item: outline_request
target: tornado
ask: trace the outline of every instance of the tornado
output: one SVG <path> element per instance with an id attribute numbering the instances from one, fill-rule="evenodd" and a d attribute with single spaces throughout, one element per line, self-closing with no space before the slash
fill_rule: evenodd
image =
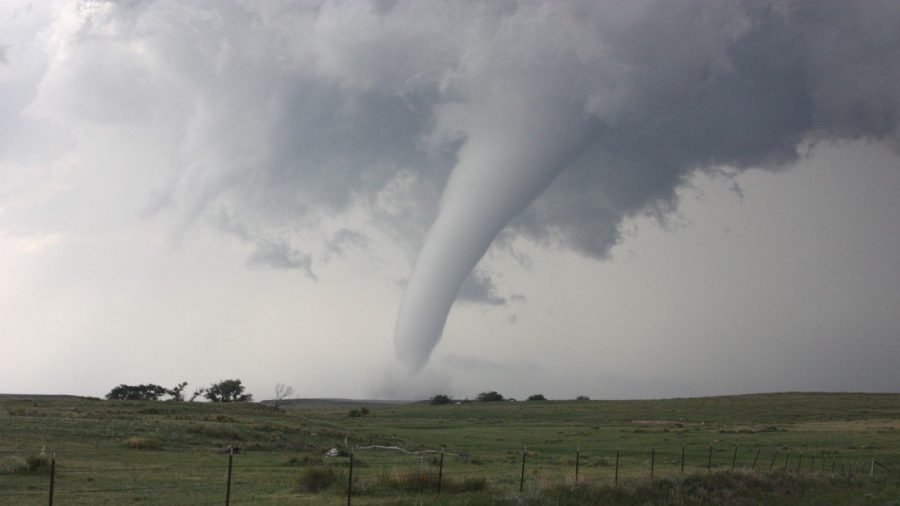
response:
<path id="1" fill-rule="evenodd" d="M 545 96 L 530 96 L 523 91 L 517 99 L 478 107 L 481 112 L 460 153 L 443 194 L 438 214 L 426 237 L 415 263 L 399 312 L 395 333 L 395 347 L 397 356 L 413 375 L 422 369 L 440 340 L 450 310 L 463 282 L 486 252 L 499 232 L 540 194 L 579 151 L 587 130 L 582 109 L 575 104 L 559 104 Z"/>

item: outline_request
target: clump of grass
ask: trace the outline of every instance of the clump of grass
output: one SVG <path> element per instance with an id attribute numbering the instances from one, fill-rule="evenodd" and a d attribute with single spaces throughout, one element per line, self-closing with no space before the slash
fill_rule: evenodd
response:
<path id="1" fill-rule="evenodd" d="M 26 460 L 16 455 L 9 455 L 11 456 L 6 456 L 0 459 L 0 474 L 24 474 L 28 472 L 28 464 Z"/>
<path id="2" fill-rule="evenodd" d="M 126 439 L 125 443 L 128 448 L 137 449 L 154 450 L 162 448 L 159 439 L 149 437 L 133 436 Z"/>
<path id="3" fill-rule="evenodd" d="M 402 471 L 387 472 L 379 474 L 378 479 L 379 484 L 387 488 L 399 491 L 410 492 L 421 492 L 437 489 L 438 478 L 436 473 L 430 471 L 420 470 L 400 470 Z"/>
<path id="4" fill-rule="evenodd" d="M 244 439 L 242 434 L 235 428 L 227 426 L 214 426 L 203 424 L 193 424 L 185 428 L 187 432 L 224 440 L 242 441 Z"/>
<path id="5" fill-rule="evenodd" d="M 16 455 L 11 455 L 3 458 L 0 462 L 0 474 L 45 474 L 49 473 L 51 465 L 49 458 L 44 455 L 34 455 L 23 458 Z"/>
<path id="6" fill-rule="evenodd" d="M 323 465 L 323 458 L 319 456 L 304 455 L 303 457 L 295 456 L 291 457 L 285 461 L 286 465 L 293 466 L 298 466 Z"/>
<path id="7" fill-rule="evenodd" d="M 377 480 L 378 488 L 395 492 L 408 492 L 419 493 L 436 491 L 438 487 L 438 476 L 435 470 L 404 470 L 378 474 Z M 441 482 L 441 491 L 451 493 L 481 491 L 487 489 L 487 480 L 482 477 L 468 477 L 460 481 L 444 476 Z"/>
<path id="8" fill-rule="evenodd" d="M 302 492 L 317 493 L 321 491 L 327 490 L 343 482 L 344 473 L 334 466 L 318 465 L 306 467 L 301 471 L 296 480 L 297 487 Z"/>

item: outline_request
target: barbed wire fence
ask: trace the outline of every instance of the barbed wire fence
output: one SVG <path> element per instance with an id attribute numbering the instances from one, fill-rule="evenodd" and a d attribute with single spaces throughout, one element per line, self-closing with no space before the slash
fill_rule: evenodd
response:
<path id="1" fill-rule="evenodd" d="M 84 504 L 161 503 L 176 506 L 253 503 L 264 497 L 267 501 L 288 500 L 311 496 L 312 490 L 302 491 L 296 480 L 304 468 L 319 467 L 338 469 L 326 487 L 332 496 L 346 496 L 347 505 L 362 499 L 362 504 L 388 504 L 399 494 L 437 495 L 489 489 L 515 493 L 530 493 L 552 485 L 618 485 L 718 471 L 752 471 L 764 473 L 812 474 L 856 480 L 897 479 L 896 469 L 874 457 L 845 459 L 832 452 L 806 452 L 784 448 L 726 446 L 720 445 L 614 449 L 589 454 L 576 447 L 568 456 L 557 453 L 543 454 L 525 447 L 508 451 L 501 459 L 483 463 L 476 456 L 439 449 L 410 450 L 394 445 L 351 446 L 343 452 L 333 449 L 329 456 L 305 453 L 306 459 L 287 458 L 280 462 L 260 461 L 253 454 L 270 459 L 275 452 L 250 452 L 234 447 L 215 450 L 178 451 L 178 464 L 124 464 L 116 462 L 96 466 L 89 448 L 42 449 L 41 456 L 50 461 L 45 488 L 31 484 L 21 489 L 0 488 L 0 504 Z M 23 455 L 24 449 L 0 449 L 0 456 Z M 121 459 L 130 463 L 141 459 L 131 453 Z M 108 450 L 97 450 L 95 455 L 109 456 Z"/>

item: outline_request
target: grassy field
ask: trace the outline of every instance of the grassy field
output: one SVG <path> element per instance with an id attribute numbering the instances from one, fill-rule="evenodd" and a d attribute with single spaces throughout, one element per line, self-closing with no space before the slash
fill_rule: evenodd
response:
<path id="1" fill-rule="evenodd" d="M 543 401 L 452 404 L 448 405 L 315 402 L 288 403 L 281 410 L 257 403 L 228 404 L 112 401 L 72 397 L 0 396 L 0 504 L 45 504 L 48 500 L 50 451 L 56 449 L 55 504 L 224 504 L 230 444 L 241 448 L 233 458 L 231 504 L 345 504 L 350 450 L 354 449 L 353 504 L 900 504 L 900 394 L 820 394 L 790 393 L 707 398 L 642 401 Z M 435 490 L 442 446 L 444 450 L 441 496 Z M 869 476 L 873 459 L 894 471 L 877 467 L 874 479 Z M 330 458 L 323 454 L 334 447 L 341 454 Z M 404 451 L 368 447 L 401 447 Z M 576 455 L 579 485 L 575 487 Z"/>

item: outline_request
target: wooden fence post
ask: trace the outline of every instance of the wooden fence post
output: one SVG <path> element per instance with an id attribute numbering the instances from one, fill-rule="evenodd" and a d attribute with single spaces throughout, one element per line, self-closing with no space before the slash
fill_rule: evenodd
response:
<path id="1" fill-rule="evenodd" d="M 651 451 L 651 460 L 650 475 L 650 479 L 652 482 L 654 476 L 655 458 L 655 446 Z"/>
<path id="2" fill-rule="evenodd" d="M 580 448 L 579 446 L 576 450 L 575 471 L 575 480 L 574 482 L 577 487 L 579 475 L 580 453 Z"/>
<path id="3" fill-rule="evenodd" d="M 616 454 L 615 467 L 614 484 L 618 484 L 619 466 L 619 459 L 620 451 L 617 447 Z"/>
<path id="4" fill-rule="evenodd" d="M 685 459 L 685 446 L 682 446 L 681 457 L 681 471 L 682 475 L 684 473 Z"/>
<path id="5" fill-rule="evenodd" d="M 229 448 L 228 465 L 227 475 L 226 492 L 226 496 L 225 505 L 228 506 L 230 505 L 230 499 L 232 476 L 232 470 L 233 460 L 234 448 L 230 446 Z"/>
<path id="6" fill-rule="evenodd" d="M 353 471 L 354 463 L 354 453 L 352 449 L 351 449 L 349 457 L 350 457 L 349 466 L 348 480 L 347 497 L 347 505 L 350 506 L 352 498 Z"/>
<path id="7" fill-rule="evenodd" d="M 439 496 L 441 492 L 442 480 L 442 474 L 444 458 L 444 447 L 442 446 L 440 455 L 439 468 L 438 480 L 437 487 L 437 493 Z"/>
<path id="8" fill-rule="evenodd" d="M 527 447 L 523 446 L 522 459 L 520 479 L 520 492 L 522 492 L 524 487 L 525 467 L 525 462 L 527 450 Z"/>
<path id="9" fill-rule="evenodd" d="M 751 466 L 751 470 L 754 470 L 760 453 L 760 449 L 757 449 L 753 462 Z"/>
<path id="10" fill-rule="evenodd" d="M 54 493 L 55 477 L 56 451 L 55 453 L 55 448 L 51 450 L 51 464 L 50 473 L 49 496 L 49 505 L 53 506 Z"/>

